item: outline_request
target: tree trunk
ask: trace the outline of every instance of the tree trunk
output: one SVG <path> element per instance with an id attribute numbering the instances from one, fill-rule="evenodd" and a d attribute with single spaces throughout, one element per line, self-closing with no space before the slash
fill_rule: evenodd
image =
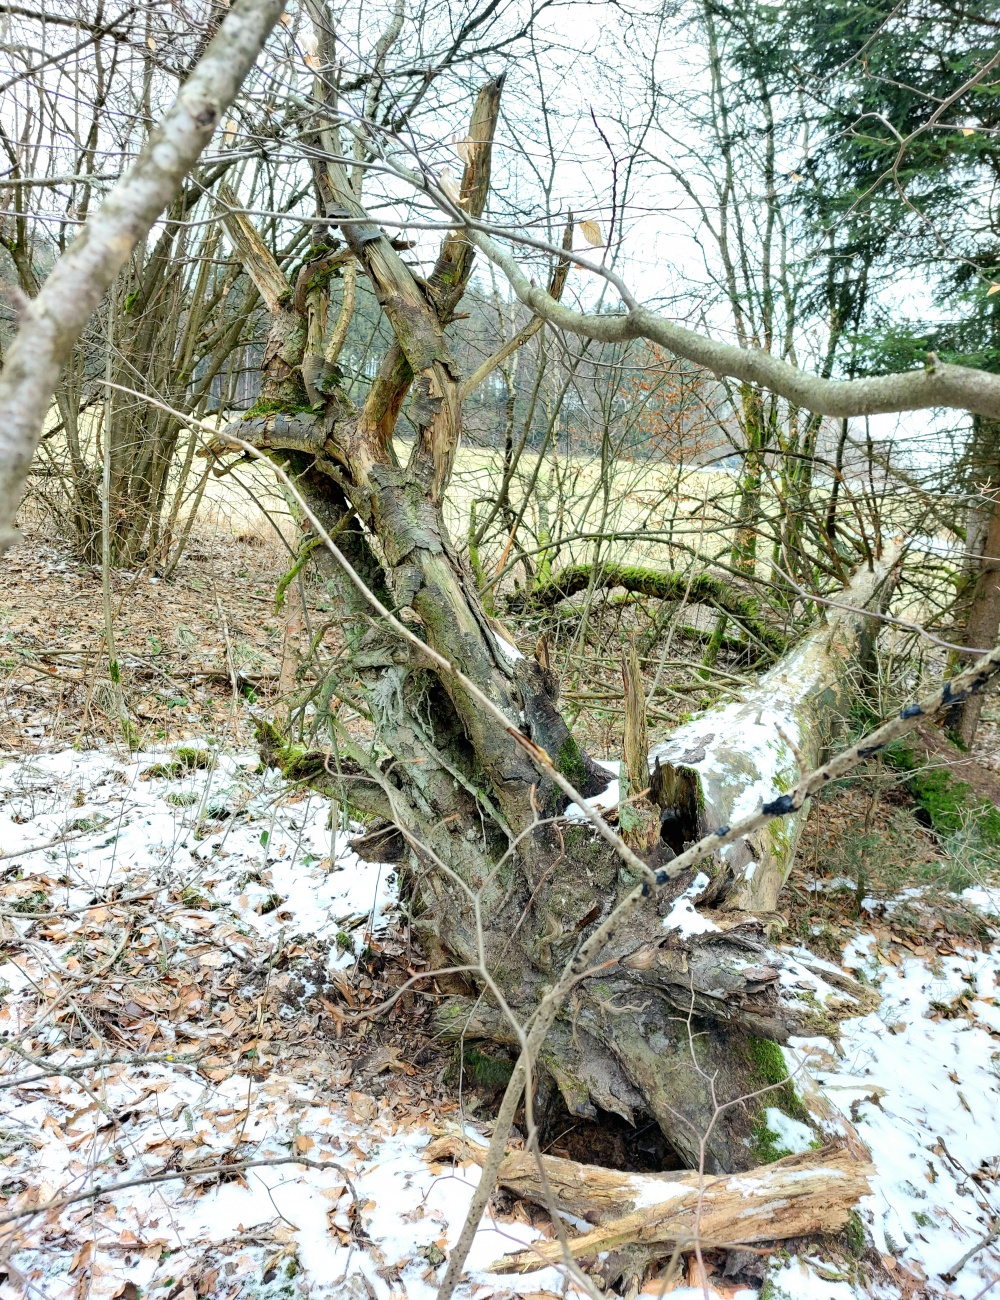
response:
<path id="1" fill-rule="evenodd" d="M 286 746 L 272 728 L 262 736 L 270 758 L 374 822 L 356 847 L 398 860 L 414 928 L 432 967 L 463 967 L 438 1014 L 444 1036 L 516 1044 L 511 1017 L 525 1023 L 554 977 L 588 934 L 638 882 L 618 854 L 584 824 L 560 821 L 567 797 L 536 768 L 517 732 L 539 745 L 585 798 L 605 790 L 609 774 L 577 746 L 557 708 L 558 685 L 548 665 L 524 657 L 479 601 L 475 581 L 446 532 L 441 507 L 460 430 L 460 382 L 443 334 L 471 274 L 472 248 L 456 233 L 447 238 L 431 278 L 418 284 L 388 239 L 369 219 L 336 159 L 343 151 L 332 128 L 323 130 L 322 200 L 330 224 L 340 222 L 350 252 L 367 276 L 395 335 L 362 408 L 355 409 L 332 376 L 310 370 L 311 402 L 303 394 L 307 328 L 299 303 L 318 302 L 309 267 L 292 293 L 274 259 L 246 217 L 227 216 L 226 225 L 272 315 L 262 402 L 231 431 L 291 466 L 300 491 L 380 600 L 495 703 L 509 722 L 502 726 L 449 672 L 438 673 L 372 611 L 321 548 L 315 552 L 341 605 L 347 652 L 320 695 L 347 701 L 368 720 L 374 741 L 365 744 L 341 728 L 331 708 L 316 710 L 327 732 L 315 754 Z M 703 883 L 688 876 L 610 940 L 598 969 L 580 981 L 547 1039 L 538 1068 L 538 1105 L 558 1090 L 573 1115 L 593 1120 L 610 1111 L 635 1124 L 654 1120 L 684 1163 L 718 1173 L 752 1166 L 768 1146 L 764 1109 L 775 1104 L 805 1118 L 775 1042 L 817 1027 L 815 1005 L 779 976 L 785 960 L 768 949 L 764 922 L 736 908 L 747 871 L 728 860 L 712 865 L 711 897 L 729 905 L 683 924 Z M 826 695 L 838 701 L 851 634 L 847 620 L 833 620 L 830 631 L 791 661 L 809 674 L 806 696 L 776 668 L 768 681 L 790 695 L 786 719 L 810 754 L 820 746 Z M 492 82 L 480 92 L 470 128 L 460 202 L 474 216 L 483 211 L 500 86 Z M 408 465 L 398 462 L 391 434 L 406 395 L 417 434 Z M 317 19 L 320 62 L 316 94 L 333 103 L 331 37 Z M 654 869 L 673 857 L 669 833 L 644 854 Z M 683 750 L 676 771 L 690 789 L 699 759 Z M 506 1010 L 470 969 L 489 972 Z M 769 867 L 761 873 L 776 895 L 778 876 Z M 566 267 L 555 266 L 552 291 L 559 291 Z M 325 266 L 347 250 L 330 249 Z"/>
<path id="2" fill-rule="evenodd" d="M 766 801 L 792 790 L 800 774 L 803 759 L 807 770 L 816 767 L 848 715 L 853 697 L 850 674 L 870 656 L 874 621 L 859 611 L 882 611 L 892 588 L 897 547 L 869 569 L 861 569 L 837 603 L 850 608 L 830 608 L 827 618 L 736 701 L 698 715 L 650 752 L 652 795 L 662 810 L 661 837 L 676 852 L 711 830 L 740 820 Z M 722 851 L 723 869 L 716 873 L 705 894 L 705 901 L 728 910 L 768 913 L 773 910 L 794 858 L 799 832 L 809 809 L 805 808 L 793 816 L 776 820 L 751 837 L 736 842 Z"/>
<path id="3" fill-rule="evenodd" d="M 1000 628 L 1000 421 L 975 417 L 968 476 L 968 490 L 974 501 L 967 513 L 966 548 L 968 554 L 967 611 L 963 642 L 969 646 L 986 652 L 995 646 Z M 982 698 L 972 697 L 950 710 L 947 719 L 948 727 L 967 749 L 974 743 L 983 704 Z"/>

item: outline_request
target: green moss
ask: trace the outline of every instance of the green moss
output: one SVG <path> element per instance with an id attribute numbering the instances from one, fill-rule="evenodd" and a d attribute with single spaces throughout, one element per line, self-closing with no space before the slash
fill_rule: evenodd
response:
<path id="1" fill-rule="evenodd" d="M 445 1078 L 445 1082 L 457 1083 L 461 1076 L 468 1086 L 497 1089 L 506 1087 L 513 1072 L 514 1065 L 509 1059 L 490 1055 L 474 1045 L 466 1044 L 463 1051 L 461 1045 L 456 1045 L 453 1061 L 449 1066 Z"/>
<path id="2" fill-rule="evenodd" d="M 285 739 L 276 726 L 266 720 L 259 720 L 255 727 L 255 737 L 263 760 L 267 765 L 279 768 L 285 776 L 289 776 L 294 767 L 307 753 L 306 747 L 286 743 Z"/>
<path id="3" fill-rule="evenodd" d="M 43 890 L 38 889 L 15 901 L 11 906 L 11 910 L 24 914 L 29 914 L 46 911 L 49 903 L 48 897 Z"/>
<path id="4" fill-rule="evenodd" d="M 770 1107 L 776 1107 L 791 1118 L 803 1123 L 808 1123 L 808 1114 L 790 1079 L 782 1050 L 776 1042 L 749 1034 L 745 1040 L 747 1091 L 758 1091 L 763 1088 L 769 1088 L 757 1100 L 757 1112 L 752 1121 L 749 1140 L 749 1145 L 758 1163 L 767 1164 L 790 1153 L 779 1145 L 780 1139 L 767 1125 L 766 1110 Z"/>
<path id="5" fill-rule="evenodd" d="M 558 771 L 579 790 L 586 781 L 586 770 L 580 748 L 572 736 L 567 736 L 557 753 L 555 764 Z"/>
<path id="6" fill-rule="evenodd" d="M 856 1210 L 852 1210 L 849 1214 L 844 1230 L 844 1235 L 847 1247 L 851 1255 L 855 1258 L 860 1258 L 864 1253 L 866 1242 L 864 1227 L 860 1215 Z"/>
<path id="7" fill-rule="evenodd" d="M 757 1069 L 759 1075 L 765 1084 L 783 1084 L 788 1078 L 787 1066 L 780 1046 L 772 1040 L 750 1035 L 746 1039 L 748 1051 Z"/>
<path id="8" fill-rule="evenodd" d="M 990 844 L 1000 845 L 1000 810 L 988 802 L 977 798 L 969 785 L 957 779 L 944 767 L 929 768 L 923 758 L 903 741 L 897 741 L 886 749 L 885 758 L 898 770 L 911 774 L 906 784 L 909 791 L 929 819 L 934 830 L 940 835 L 949 835 L 967 828 L 971 820 L 979 834 Z"/>
<path id="9" fill-rule="evenodd" d="M 175 779 L 195 770 L 208 768 L 212 760 L 211 750 L 190 746 L 178 746 L 173 752 L 173 758 L 167 762 L 154 764 L 144 769 L 141 775 L 143 779 L 156 778 Z"/>
<path id="10" fill-rule="evenodd" d="M 780 1145 L 779 1135 L 769 1128 L 762 1111 L 754 1121 L 751 1131 L 750 1146 L 756 1164 L 761 1165 L 772 1163 L 792 1153 L 789 1149 Z"/>
<path id="11" fill-rule="evenodd" d="M 283 605 L 288 587 L 297 577 L 314 551 L 322 545 L 322 539 L 318 537 L 304 538 L 299 547 L 297 555 L 288 571 L 280 578 L 276 588 L 275 597 L 275 613 L 279 612 Z"/>

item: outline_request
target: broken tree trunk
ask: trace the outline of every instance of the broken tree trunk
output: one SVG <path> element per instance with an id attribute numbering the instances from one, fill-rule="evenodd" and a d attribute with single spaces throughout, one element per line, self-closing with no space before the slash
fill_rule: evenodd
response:
<path id="1" fill-rule="evenodd" d="M 457 232 L 447 237 L 429 278 L 419 281 L 367 213 L 339 161 L 332 18 L 309 0 L 318 42 L 315 99 L 329 106 L 318 127 L 320 207 L 331 227 L 340 225 L 353 261 L 331 240 L 314 254 L 292 287 L 252 222 L 228 203 L 227 228 L 272 315 L 261 402 L 230 431 L 289 467 L 309 506 L 380 601 L 496 705 L 508 722 L 501 724 L 451 672 L 442 671 L 380 619 L 321 547 L 312 552 L 338 605 L 345 650 L 312 694 L 315 746 L 307 753 L 266 728 L 261 740 L 269 760 L 329 793 L 357 817 L 376 820 L 357 848 L 396 859 L 414 928 L 432 968 L 458 967 L 439 1015 L 442 1033 L 458 1042 L 479 1038 L 515 1047 L 514 1019 L 524 1024 L 579 945 L 640 882 L 618 853 L 586 824 L 563 820 L 567 798 L 534 764 L 524 740 L 546 751 L 559 771 L 588 799 L 606 789 L 609 774 L 577 745 L 557 707 L 558 683 L 547 664 L 524 657 L 482 606 L 474 577 L 448 535 L 441 507 L 461 426 L 462 383 L 444 335 L 472 271 L 472 246 Z M 593 1121 L 609 1110 L 633 1123 L 655 1121 L 682 1160 L 713 1173 L 751 1167 L 772 1150 L 765 1111 L 774 1104 L 806 1119 L 777 1044 L 790 1034 L 830 1029 L 829 986 L 802 965 L 772 951 L 761 919 L 730 908 L 694 912 L 702 882 L 691 872 L 610 938 L 599 965 L 580 979 L 545 1042 L 534 1072 L 538 1110 L 558 1092 L 573 1115 Z M 395 337 L 360 409 L 316 360 L 332 348 L 318 336 L 337 271 L 354 263 L 368 279 Z M 501 86 L 491 81 L 478 96 L 469 127 L 460 204 L 474 217 L 484 210 Z M 404 465 L 393 429 L 406 399 L 414 439 Z M 642 855 L 654 870 L 670 861 L 671 845 L 659 839 Z M 341 724 L 338 700 L 366 720 L 366 736 Z M 862 1009 L 864 991 L 837 989 L 840 1005 Z M 549 285 L 559 293 L 567 265 L 556 257 Z M 816 712 L 826 679 L 816 670 Z M 713 880 L 726 877 L 724 863 L 712 865 Z"/>
<path id="2" fill-rule="evenodd" d="M 829 1146 L 792 1155 L 735 1176 L 701 1175 L 697 1172 L 650 1174 L 628 1173 L 523 1151 L 507 1153 L 499 1169 L 498 1183 L 519 1197 L 596 1224 L 592 1231 L 568 1238 L 571 1257 L 582 1260 L 630 1247 L 644 1247 L 649 1259 L 663 1258 L 678 1248 L 739 1246 L 840 1231 L 860 1198 L 868 1193 L 873 1164 L 841 1147 Z M 542 1241 L 493 1263 L 491 1272 L 527 1274 L 566 1258 L 560 1241 Z M 447 1135 L 430 1143 L 425 1159 L 482 1162 L 487 1149 L 459 1135 Z"/>
<path id="3" fill-rule="evenodd" d="M 834 1148 L 806 1152 L 736 1175 L 703 1178 L 700 1188 L 697 1174 L 673 1185 L 674 1194 L 596 1227 L 593 1231 L 568 1240 L 569 1251 L 575 1260 L 630 1246 L 659 1247 L 662 1255 L 696 1246 L 730 1248 L 842 1230 L 858 1200 L 869 1192 L 868 1178 L 874 1173 L 873 1165 L 857 1163 L 845 1150 Z M 541 1269 L 564 1258 L 561 1242 L 542 1242 L 493 1264 L 490 1271 L 501 1273 L 525 1273 Z"/>
<path id="4" fill-rule="evenodd" d="M 792 789 L 803 772 L 816 767 L 846 721 L 856 695 L 857 677 L 869 657 L 875 624 L 866 611 L 882 612 L 894 585 L 893 572 L 899 549 L 894 547 L 870 568 L 861 568 L 822 623 L 736 700 L 699 714 L 650 751 L 652 799 L 661 807 L 661 837 L 675 852 L 714 829 L 731 824 Z M 713 907 L 759 914 L 772 912 L 793 860 L 800 830 L 809 810 L 806 806 L 796 815 L 774 821 L 760 831 L 722 850 L 720 865 L 702 898 Z"/>

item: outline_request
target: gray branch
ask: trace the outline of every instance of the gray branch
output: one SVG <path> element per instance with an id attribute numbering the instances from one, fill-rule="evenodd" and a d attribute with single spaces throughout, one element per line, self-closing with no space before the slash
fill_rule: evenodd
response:
<path id="1" fill-rule="evenodd" d="M 185 175 L 196 162 L 254 64 L 269 33 L 283 10 L 283 0 L 238 0 L 136 160 L 66 252 L 59 258 L 37 297 L 26 306 L 0 376 L 0 553 L 15 541 L 14 521 L 29 469 L 60 374 L 86 324 L 134 248 L 179 191 Z"/>
<path id="2" fill-rule="evenodd" d="M 617 342 L 644 337 L 685 359 L 714 373 L 768 389 L 799 407 L 821 415 L 842 418 L 934 408 L 953 408 L 1000 419 L 1000 375 L 962 366 L 941 363 L 929 353 L 927 366 L 920 370 L 852 380 L 832 380 L 809 374 L 759 349 L 745 348 L 717 341 L 671 321 L 636 303 L 619 315 L 587 314 L 563 305 L 529 280 L 513 256 L 487 234 L 467 223 L 465 232 L 470 241 L 504 273 L 519 300 L 538 316 L 562 331 L 605 342 Z"/>

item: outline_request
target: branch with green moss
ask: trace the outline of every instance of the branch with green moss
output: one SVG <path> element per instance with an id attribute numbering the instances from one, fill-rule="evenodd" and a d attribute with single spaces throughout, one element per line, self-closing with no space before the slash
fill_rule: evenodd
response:
<path id="1" fill-rule="evenodd" d="M 280 578 L 276 588 L 275 597 L 275 612 L 279 612 L 283 605 L 288 588 L 295 580 L 305 566 L 313 552 L 322 545 L 322 539 L 315 537 L 304 539 L 300 545 L 297 556 L 288 571 Z"/>
<path id="2" fill-rule="evenodd" d="M 780 654 L 787 646 L 787 638 L 764 623 L 757 599 L 717 576 L 703 572 L 692 579 L 691 575 L 613 563 L 570 565 L 518 600 L 522 608 L 549 608 L 584 590 L 622 588 L 628 592 L 669 601 L 711 604 L 731 617 L 770 649 Z"/>
<path id="3" fill-rule="evenodd" d="M 364 816 L 391 818 L 392 812 L 388 798 L 377 780 L 356 760 L 324 750 L 313 750 L 289 743 L 274 724 L 260 718 L 255 724 L 255 736 L 262 761 L 268 766 L 278 768 L 288 782 L 301 783 L 337 799 L 352 810 Z"/>

